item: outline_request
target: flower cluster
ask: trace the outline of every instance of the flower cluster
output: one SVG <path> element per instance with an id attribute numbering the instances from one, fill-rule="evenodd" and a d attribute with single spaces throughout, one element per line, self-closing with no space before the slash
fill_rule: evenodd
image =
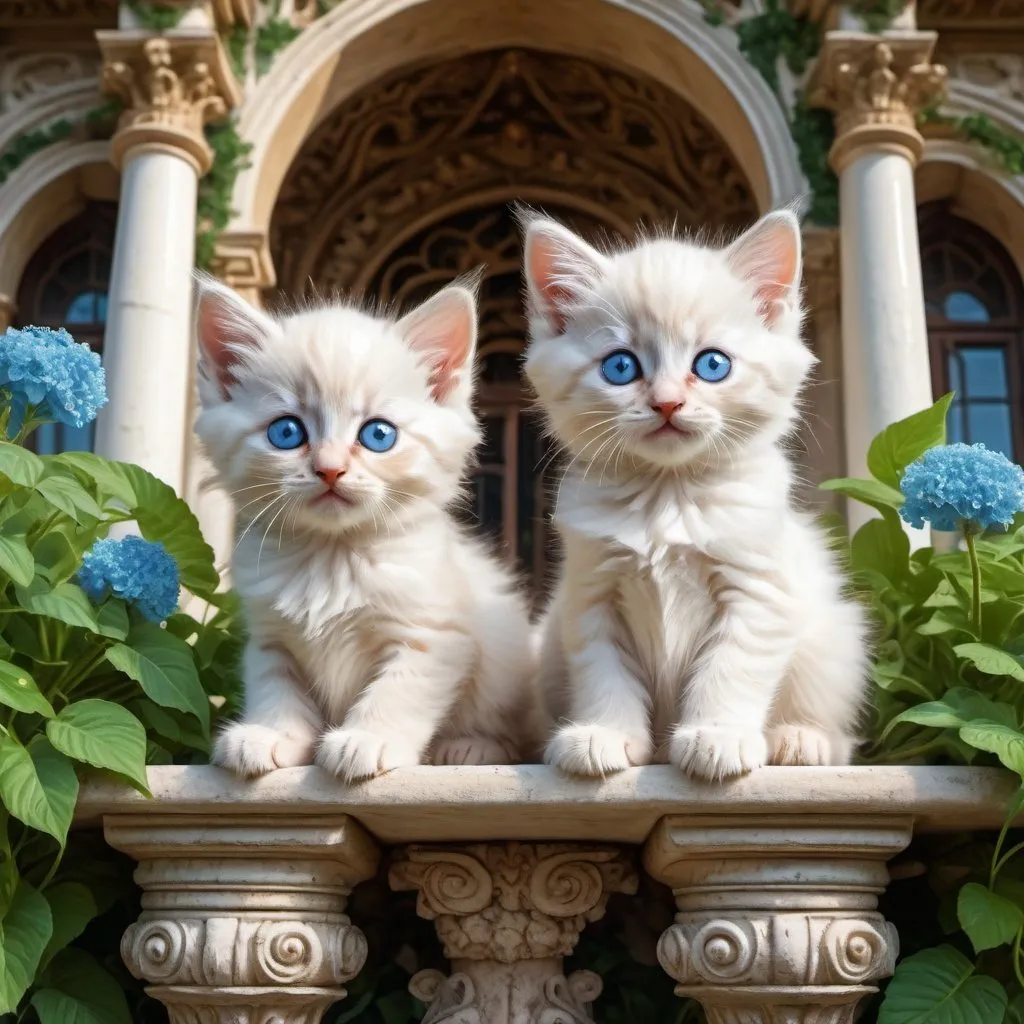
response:
<path id="1" fill-rule="evenodd" d="M 968 445 L 960 443 L 930 449 L 906 469 L 900 485 L 906 502 L 899 513 L 912 527 L 921 528 L 928 522 L 937 530 L 954 531 L 966 522 L 985 529 L 997 524 L 1008 525 L 1024 507 L 1024 471 L 1000 453 L 989 450 L 982 444 Z"/>
<path id="2" fill-rule="evenodd" d="M 179 590 L 179 575 L 175 561 L 162 544 L 147 541 L 139 537 L 131 536 L 121 539 L 109 538 L 98 540 L 84 556 L 78 579 L 80 586 L 95 603 L 111 595 L 133 604 L 150 621 L 159 622 L 173 614 L 178 604 Z"/>
<path id="3" fill-rule="evenodd" d="M 16 432 L 31 407 L 34 418 L 56 421 L 80 428 L 93 420 L 107 399 L 104 371 L 99 356 L 85 344 L 76 343 L 67 331 L 38 327 L 10 329 L 0 339 L 0 385 L 11 394 L 13 427 Z"/>

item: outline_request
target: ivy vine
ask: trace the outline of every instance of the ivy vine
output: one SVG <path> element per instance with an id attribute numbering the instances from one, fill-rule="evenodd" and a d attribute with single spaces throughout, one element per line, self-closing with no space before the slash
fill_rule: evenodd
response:
<path id="1" fill-rule="evenodd" d="M 852 6 L 853 10 L 862 20 L 867 31 L 874 33 L 881 33 L 890 28 L 895 20 L 907 5 L 907 0 L 858 0 Z"/>
<path id="2" fill-rule="evenodd" d="M 197 204 L 196 265 L 202 269 L 209 269 L 215 250 L 216 240 L 228 225 L 233 214 L 231 201 L 238 174 L 250 165 L 247 160 L 253 146 L 241 139 L 234 120 L 221 125 L 208 126 L 205 131 L 206 140 L 213 152 L 213 162 L 210 170 L 199 182 Z"/>
<path id="3" fill-rule="evenodd" d="M 176 27 L 180 23 L 186 12 L 186 7 L 157 3 L 142 2 L 142 0 L 130 0 L 128 6 L 142 27 L 156 33 L 161 33 Z"/>
<path id="4" fill-rule="evenodd" d="M 922 112 L 920 123 L 941 125 L 948 128 L 962 140 L 977 145 L 986 151 L 1001 170 L 1011 176 L 1024 175 L 1024 139 L 1017 133 L 1004 129 L 989 117 L 982 114 L 952 115 L 943 114 L 936 107 Z"/>

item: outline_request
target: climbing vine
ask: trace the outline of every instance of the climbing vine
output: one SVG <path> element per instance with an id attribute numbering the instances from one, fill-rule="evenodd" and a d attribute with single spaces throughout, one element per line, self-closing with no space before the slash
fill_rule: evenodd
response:
<path id="1" fill-rule="evenodd" d="M 166 4 L 141 2 L 141 0 L 130 0 L 128 6 L 142 27 L 151 31 L 160 33 L 176 27 L 181 22 L 187 8 L 183 6 L 173 6 Z"/>
<path id="2" fill-rule="evenodd" d="M 874 33 L 880 33 L 890 28 L 897 17 L 906 6 L 908 0 L 860 0 L 852 5 L 854 12 L 860 16 L 867 31 Z"/>
<path id="3" fill-rule="evenodd" d="M 217 239 L 232 218 L 231 200 L 236 180 L 240 172 L 248 166 L 248 156 L 253 146 L 241 139 L 233 120 L 222 125 L 208 126 L 205 133 L 207 141 L 213 151 L 213 162 L 210 170 L 199 182 L 197 206 L 196 265 L 207 270 L 213 258 Z"/>
<path id="4" fill-rule="evenodd" d="M 1017 133 L 1008 131 L 984 114 L 947 115 L 934 108 L 924 112 L 920 119 L 923 124 L 933 124 L 945 126 L 961 139 L 977 145 L 986 151 L 998 166 L 1008 175 L 1015 176 L 1024 174 L 1024 139 Z"/>
<path id="5" fill-rule="evenodd" d="M 300 35 L 302 30 L 279 16 L 279 0 L 272 5 L 268 18 L 256 30 L 254 52 L 256 74 L 260 78 L 269 70 L 276 54 Z"/>

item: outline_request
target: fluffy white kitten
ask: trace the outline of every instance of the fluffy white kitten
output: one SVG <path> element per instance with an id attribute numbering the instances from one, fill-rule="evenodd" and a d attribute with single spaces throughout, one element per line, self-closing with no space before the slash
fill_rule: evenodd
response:
<path id="1" fill-rule="evenodd" d="M 430 758 L 436 763 L 509 764 L 520 757 L 523 726 L 530 721 L 534 683 L 527 609 L 509 574 L 455 523 L 448 512 L 480 434 L 470 407 L 476 327 L 475 297 L 468 288 L 452 285 L 397 322 L 337 304 L 274 320 L 243 302 L 233 291 L 208 278 L 198 278 L 196 305 L 202 410 L 196 427 L 225 488 L 235 496 L 240 537 L 233 557 L 233 579 L 243 600 L 251 638 L 244 654 L 245 714 L 219 736 L 213 761 L 246 776 L 313 762 L 351 781 Z"/>
<path id="2" fill-rule="evenodd" d="M 549 713 L 560 724 L 547 747 L 547 760 L 574 774 L 598 775 L 666 758 L 694 775 L 715 779 L 746 772 L 764 764 L 841 764 L 849 761 L 865 678 L 865 630 L 860 607 L 848 599 L 822 533 L 791 502 L 792 473 L 780 443 L 798 419 L 798 394 L 815 360 L 800 340 L 800 234 L 796 217 L 780 211 L 767 216 L 727 249 L 668 238 L 654 239 L 612 255 L 600 253 L 558 223 L 538 218 L 528 223 L 525 246 L 531 337 L 525 368 L 556 438 L 569 450 L 570 465 L 560 486 L 554 519 L 564 543 L 565 561 L 545 624 L 541 672 Z"/>

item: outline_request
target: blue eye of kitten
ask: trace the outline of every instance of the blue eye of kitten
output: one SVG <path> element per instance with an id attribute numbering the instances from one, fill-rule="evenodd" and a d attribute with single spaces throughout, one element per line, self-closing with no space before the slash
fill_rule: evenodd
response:
<path id="1" fill-rule="evenodd" d="M 359 443 L 368 450 L 378 453 L 382 453 L 391 449 L 397 441 L 397 428 L 388 421 L 381 419 L 373 419 L 366 422 L 361 428 L 358 435 Z"/>
<path id="2" fill-rule="evenodd" d="M 719 350 L 709 349 L 699 353 L 696 357 L 693 364 L 693 373 L 699 378 L 707 382 L 716 383 L 725 379 L 731 371 L 731 359 Z"/>
<path id="3" fill-rule="evenodd" d="M 601 363 L 601 374 L 607 382 L 613 385 L 625 385 L 633 382 L 641 377 L 642 373 L 639 362 L 636 356 L 627 350 L 619 350 L 607 356 Z"/>
<path id="4" fill-rule="evenodd" d="M 308 439 L 307 432 L 301 420 L 293 416 L 283 416 L 271 422 L 267 429 L 267 438 L 274 447 L 283 450 L 293 450 L 304 444 Z"/>

